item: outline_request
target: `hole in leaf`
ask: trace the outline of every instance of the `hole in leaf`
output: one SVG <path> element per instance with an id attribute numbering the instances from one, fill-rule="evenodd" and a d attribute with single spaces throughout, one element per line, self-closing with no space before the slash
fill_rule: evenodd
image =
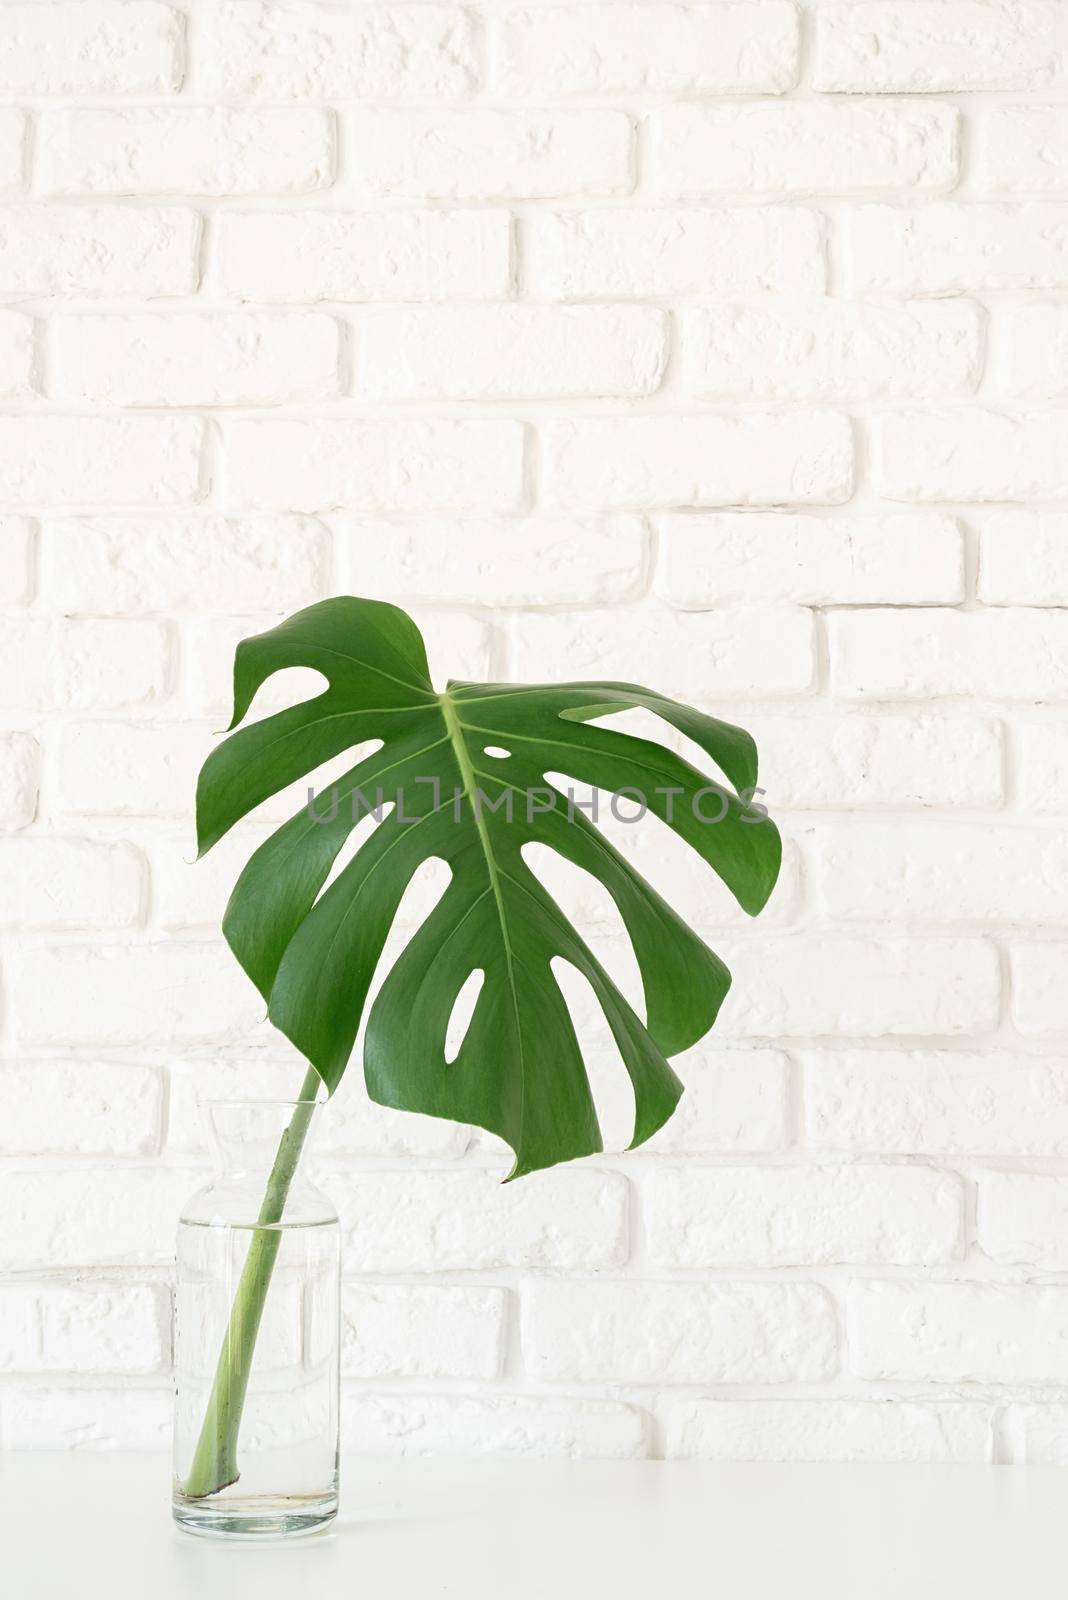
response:
<path id="1" fill-rule="evenodd" d="M 684 920 L 699 929 L 734 925 L 748 920 L 738 909 L 729 890 L 689 843 L 672 830 L 670 823 L 649 810 L 643 814 L 637 791 L 629 788 L 616 793 L 585 788 L 560 773 L 548 772 L 545 779 L 562 793 L 556 809 L 567 816 L 567 792 L 570 787 L 576 809 L 582 804 L 582 814 Z M 574 878 L 578 898 L 569 913 L 577 923 L 620 924 L 615 905 L 598 881 L 584 888 Z M 535 858 L 527 858 L 524 846 L 524 858 L 567 911 L 568 906 L 555 889 L 560 869 L 552 864 L 535 866 Z M 684 797 L 675 796 L 672 803 L 676 817 L 689 803 Z M 715 782 L 715 765 L 704 758 L 709 783 Z M 713 796 L 702 802 L 712 816 L 718 803 Z M 589 801 L 596 796 L 596 813 L 590 811 Z"/>
<path id="2" fill-rule="evenodd" d="M 447 890 L 452 877 L 451 870 L 443 860 L 432 856 L 422 863 L 410 879 L 398 905 L 371 982 L 352 1058 L 353 1064 L 361 1058 L 367 1022 L 370 1012 L 387 977 L 418 933 L 423 923 Z M 406 1115 L 399 1120 L 406 1124 L 413 1119 Z"/>
<path id="3" fill-rule="evenodd" d="M 329 680 L 319 670 L 309 667 L 295 666 L 282 668 L 271 675 L 256 692 L 246 720 L 258 719 L 290 707 L 313 700 L 329 689 Z"/>
<path id="4" fill-rule="evenodd" d="M 447 1027 L 444 1053 L 446 1064 L 452 1065 L 458 1055 L 469 1027 L 485 976 L 483 969 L 475 969 L 468 976 L 456 997 Z"/>
<path id="5" fill-rule="evenodd" d="M 266 801 L 251 814 L 257 818 L 284 821 L 307 807 L 309 787 L 314 793 L 316 815 L 327 817 L 331 808 L 331 786 L 344 777 L 351 769 L 381 748 L 384 741 L 378 739 L 365 741 L 346 749 L 322 764 Z"/>
<path id="6" fill-rule="evenodd" d="M 578 866 L 549 846 L 529 840 L 521 846 L 521 855 L 524 862 L 583 937 L 594 927 L 626 938 L 625 927 L 615 902 L 604 884 L 590 872 Z"/>
<path id="7" fill-rule="evenodd" d="M 624 1062 L 590 983 L 580 971 L 564 958 L 554 957 L 551 963 L 552 971 L 563 995 L 579 1040 L 605 1149 L 610 1151 L 627 1148 L 633 1133 L 635 1110 L 633 1089 Z"/>
<path id="8" fill-rule="evenodd" d="M 349 834 L 334 860 L 329 873 L 320 892 L 320 897 L 331 886 L 350 863 L 362 846 L 381 823 L 375 819 L 373 814 L 363 815 Z M 329 797 L 324 795 L 317 807 L 317 813 L 326 814 L 329 807 Z M 392 805 L 383 806 L 382 822 L 392 809 Z M 345 802 L 339 800 L 339 808 Z"/>
<path id="9" fill-rule="evenodd" d="M 452 872 L 445 861 L 437 857 L 431 857 L 420 864 L 410 880 L 399 903 L 393 925 L 398 928 L 418 928 L 427 919 L 447 889 L 452 879 Z"/>
<path id="10" fill-rule="evenodd" d="M 496 759 L 505 759 L 511 757 L 511 751 L 503 747 L 494 745 L 488 745 L 484 747 L 484 754 Z"/>
<path id="11" fill-rule="evenodd" d="M 553 848 L 529 841 L 520 848 L 523 861 L 551 895 L 588 949 L 602 966 L 637 1015 L 644 1020 L 646 1012 L 641 972 L 622 918 L 612 896 L 597 877 L 558 854 Z M 566 994 L 576 1032 L 583 1046 L 604 1040 L 605 1024 L 601 1006 L 587 980 L 578 973 L 582 1006 L 577 1013 L 570 994 Z M 567 963 L 566 957 L 553 957 L 554 967 L 557 960 Z"/>
<path id="12" fill-rule="evenodd" d="M 642 707 L 635 707 L 596 719 L 595 725 L 599 728 L 640 738 L 660 745 L 680 756 L 701 772 L 709 774 L 710 780 L 731 787 L 726 776 L 708 753 L 696 742 L 653 713 Z"/>

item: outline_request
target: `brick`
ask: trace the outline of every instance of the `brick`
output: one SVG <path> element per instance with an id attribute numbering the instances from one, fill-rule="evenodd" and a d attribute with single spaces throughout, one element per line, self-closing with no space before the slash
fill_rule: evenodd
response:
<path id="1" fill-rule="evenodd" d="M 254 1099 L 270 1103 L 294 1100 L 309 1065 L 285 1037 L 276 1032 L 263 1039 L 239 1044 L 225 1051 L 189 1052 L 172 1057 L 167 1066 L 167 1108 L 164 1146 L 168 1156 L 197 1159 L 203 1163 L 211 1157 L 217 1104 L 225 1116 L 229 1103 Z M 306 1149 L 311 1155 L 314 1182 L 318 1182 L 319 1147 L 326 1124 L 322 1112 L 313 1120 Z M 330 1119 L 336 1115 L 337 1102 L 332 1098 L 329 1103 Z"/>
<path id="2" fill-rule="evenodd" d="M 0 839 L 0 870 L 6 887 L 5 905 L 0 912 L 0 926 L 8 928 L 73 929 L 121 928 L 136 926 L 140 920 L 145 878 L 143 857 L 128 845 L 52 837 Z"/>
<path id="3" fill-rule="evenodd" d="M 1068 1406 L 1055 1404 L 1039 1405 L 1013 1405 L 1006 1406 L 1001 1417 L 1002 1437 L 1014 1464 L 1062 1466 L 1068 1463 Z"/>
<path id="4" fill-rule="evenodd" d="M 1020 722 L 1015 731 L 1017 750 L 1017 788 L 1019 803 L 1026 813 L 1062 813 L 1068 809 L 1068 729 L 1054 720 L 1032 723 Z"/>
<path id="5" fill-rule="evenodd" d="M 211 98 L 318 99 L 348 100 L 406 98 L 447 99 L 465 95 L 479 88 L 478 41 L 473 14 L 449 5 L 361 5 L 348 9 L 305 3 L 251 4 L 217 4 L 205 17 L 203 87 Z"/>
<path id="6" fill-rule="evenodd" d="M 839 221 L 843 258 L 843 288 L 849 293 L 881 292 L 936 295 L 997 289 L 1054 288 L 1068 284 L 1068 209 L 1053 204 L 1005 205 L 949 202 L 913 209 L 874 205 L 843 213 Z"/>
<path id="7" fill-rule="evenodd" d="M 309 604 L 325 595 L 329 565 L 329 536 L 322 524 L 298 516 L 212 517 L 112 517 L 49 520 L 43 528 L 41 542 L 42 590 L 49 605 L 65 613 L 115 614 L 198 610 L 208 598 L 212 607 L 223 611 L 253 609 L 282 612 Z"/>
<path id="8" fill-rule="evenodd" d="M 31 397 L 40 388 L 34 342 L 34 323 L 32 318 L 10 311 L 0 311 L 0 399 L 23 399 Z"/>
<path id="9" fill-rule="evenodd" d="M 497 1394 L 485 1398 L 454 1396 L 367 1395 L 359 1392 L 342 1395 L 342 1435 L 358 1452 L 373 1455 L 477 1456 L 482 1455 L 622 1459 L 632 1459 L 648 1453 L 641 1412 L 623 1404 L 566 1397 L 540 1398 Z"/>
<path id="10" fill-rule="evenodd" d="M 819 215 L 798 207 L 768 207 L 728 209 L 611 208 L 532 213 L 520 220 L 523 282 L 530 292 L 547 298 L 571 300 L 700 294 L 704 298 L 777 293 L 800 295 L 823 293 L 826 277 Z"/>
<path id="11" fill-rule="evenodd" d="M 189 1053 L 172 1059 L 167 1068 L 167 1107 L 165 1147 L 168 1155 L 206 1161 L 210 1153 L 209 1131 L 211 1102 L 255 1098 L 276 1100 L 296 1098 L 307 1063 L 278 1035 L 274 1036 L 280 1051 L 267 1054 L 212 1052 L 210 1059 Z M 323 1127 L 323 1118 L 316 1116 L 310 1135 L 309 1153 L 316 1152 Z M 336 1104 L 331 1102 L 331 1116 Z"/>
<path id="12" fill-rule="evenodd" d="M 434 1286 L 345 1284 L 342 1295 L 342 1365 L 346 1376 L 362 1378 L 444 1378 L 493 1379 L 499 1375 L 507 1309 L 507 1295 L 500 1289 L 448 1285 Z"/>
<path id="13" fill-rule="evenodd" d="M 364 1083 L 361 1064 L 354 1058 L 343 1095 L 332 1096 L 329 1113 L 316 1137 L 322 1160 L 332 1160 L 354 1156 L 455 1158 L 464 1155 L 471 1143 L 471 1129 L 444 1119 L 392 1110 L 378 1105 L 368 1097 Z M 290 1074 L 290 1085 L 298 1074 Z"/>
<path id="14" fill-rule="evenodd" d="M 1032 194 L 1040 196 L 1068 196 L 1068 151 L 1061 136 L 1063 125 L 1063 108 L 1055 105 L 1043 106 L 1010 103 L 986 105 L 972 118 L 975 180 L 980 191 L 996 194 Z"/>
<path id="15" fill-rule="evenodd" d="M 805 1053 L 801 1058 L 804 1078 L 805 1142 L 810 1148 L 874 1154 L 1047 1156 L 1068 1154 L 1068 1071 L 1060 1060 L 1004 1053 L 978 1055 L 941 1051 L 847 1051 Z"/>
<path id="16" fill-rule="evenodd" d="M 486 682 L 500 676 L 499 662 L 503 652 L 503 639 L 496 628 L 482 617 L 447 608 L 429 609 L 419 604 L 406 608 L 424 636 L 432 681 L 443 685 L 450 676 L 461 680 Z"/>
<path id="17" fill-rule="evenodd" d="M 896 810 L 939 806 L 998 807 L 1004 799 L 1003 744 L 999 722 L 916 713 L 900 714 L 872 710 L 827 712 L 809 707 L 793 709 L 788 714 L 747 707 L 744 719 L 760 750 L 760 777 L 775 813 L 782 807 L 808 809 L 852 809 L 858 807 L 891 807 Z"/>
<path id="18" fill-rule="evenodd" d="M 937 696 L 974 696 L 1005 700 L 1064 700 L 1068 695 L 1068 618 L 1058 611 L 1018 610 L 965 612 L 929 609 L 922 612 L 868 610 L 862 613 L 839 612 L 829 618 L 832 692 L 849 698 L 926 699 Z"/>
<path id="19" fill-rule="evenodd" d="M 416 526 L 365 518 L 332 520 L 341 585 L 348 590 L 400 603 L 409 601 L 528 606 L 612 603 L 636 597 L 643 584 L 648 537 L 644 523 L 637 517 L 533 518 L 511 523 L 503 530 L 497 522 L 449 519 Z"/>
<path id="20" fill-rule="evenodd" d="M 29 1044 L 58 1045 L 215 1044 L 245 1037 L 263 1017 L 263 1003 L 221 944 L 172 942 L 167 944 L 87 947 L 69 945 L 23 951 L 12 959 L 11 1003 L 18 1041 Z M 146 1183 L 167 1180 L 167 1173 L 143 1174 Z M 73 1208 L 77 1202 L 73 1192 L 68 1201 Z M 78 1177 L 77 1188 L 84 1190 L 84 1180 Z M 126 1183 L 129 1173 L 115 1175 Z M 56 1175 L 43 1175 L 46 1185 Z"/>
<path id="21" fill-rule="evenodd" d="M 0 1369 L 12 1372 L 120 1373 L 142 1375 L 162 1371 L 169 1363 L 170 1296 L 162 1286 L 142 1285 L 49 1283 L 0 1285 Z"/>
<path id="22" fill-rule="evenodd" d="M 902 413 L 880 419 L 875 430 L 875 472 L 879 490 L 890 499 L 990 501 L 1064 498 L 1068 492 L 1068 414 L 1047 412 L 1009 413 L 988 410 L 950 413 Z"/>
<path id="23" fill-rule="evenodd" d="M 42 617 L 29 616 L 11 620 L 0 631 L 0 708 L 7 710 L 39 710 L 59 707 L 62 703 L 64 686 L 63 659 L 55 654 L 61 638 L 69 636 L 69 628 L 61 631 L 52 623 Z"/>
<path id="24" fill-rule="evenodd" d="M 414 110 L 358 109 L 348 116 L 346 183 L 354 194 L 438 199 L 545 198 L 595 194 L 628 194 L 633 187 L 632 124 L 628 116 L 614 110 L 501 110 L 477 107 L 466 110 Z"/>
<path id="25" fill-rule="evenodd" d="M 837 1367 L 837 1332 L 832 1304 L 822 1287 L 801 1283 L 671 1283 L 638 1281 L 558 1282 L 534 1279 L 523 1288 L 522 1342 L 525 1367 L 536 1380 L 609 1383 L 750 1383 L 809 1382 L 830 1376 Z"/>
<path id="26" fill-rule="evenodd" d="M 551 503 L 603 509 L 607 506 L 637 509 L 680 505 L 707 506 L 839 503 L 850 498 L 853 488 L 853 447 L 849 421 L 840 415 L 801 412 L 788 415 L 667 415 L 577 418 L 548 423 L 542 431 L 545 487 Z"/>
<path id="27" fill-rule="evenodd" d="M 766 4 L 711 4 L 692 6 L 661 4 L 539 6 L 535 9 L 507 12 L 491 21 L 494 68 L 490 84 L 495 92 L 508 97 L 541 96 L 549 84 L 554 95 L 626 92 L 747 94 L 776 93 L 793 87 L 798 76 L 798 19 L 793 5 L 771 0 Z"/>
<path id="28" fill-rule="evenodd" d="M 686 1089 L 675 1113 L 653 1138 L 637 1148 L 628 1159 L 674 1155 L 782 1151 L 788 1143 L 790 1061 L 783 1052 L 767 1049 L 726 1048 L 718 1044 L 714 1049 L 701 1045 L 674 1059 L 674 1067 Z M 591 1012 L 584 1055 L 606 1151 L 626 1150 L 633 1134 L 634 1102 L 629 1080 L 617 1056 L 588 1042 L 604 1033 L 603 1014 Z M 570 1008 L 571 995 L 565 979 L 563 989 Z M 577 1026 L 581 1025 L 576 1007 L 572 1013 Z M 486 1136 L 487 1144 L 503 1150 Z"/>
<path id="29" fill-rule="evenodd" d="M 357 397 L 382 400 L 633 397 L 649 396 L 659 388 L 667 359 L 667 321 L 664 313 L 649 306 L 572 307 L 508 305 L 459 308 L 393 308 L 366 312 L 357 323 Z"/>
<path id="30" fill-rule="evenodd" d="M 153 922 L 167 931 L 217 930 L 220 926 L 229 895 L 243 867 L 255 849 L 264 842 L 273 830 L 269 824 L 259 825 L 244 823 L 237 826 L 201 860 L 196 860 L 192 828 L 188 826 L 183 833 L 158 835 L 154 829 L 145 839 L 151 867 Z M 239 1086 L 233 1097 L 240 1098 Z"/>
<path id="31" fill-rule="evenodd" d="M 71 416 L 36 414 L 0 418 L 0 500 L 16 505 L 64 506 L 71 505 L 177 505 L 194 503 L 202 494 L 201 466 L 204 443 L 204 424 L 190 416 Z"/>
<path id="32" fill-rule="evenodd" d="M 814 855 L 817 882 L 825 909 L 834 920 L 913 920 L 930 923 L 1015 922 L 1031 926 L 1064 926 L 1068 921 L 1065 881 L 1068 873 L 1068 830 L 963 822 L 946 820 L 870 821 L 817 825 Z"/>
<path id="33" fill-rule="evenodd" d="M 910 604 L 953 603 L 964 598 L 962 534 L 954 519 L 935 513 L 911 512 L 881 516 L 828 518 L 778 513 L 683 514 L 657 517 L 658 551 L 655 589 L 668 603 L 689 610 L 724 604 Z"/>
<path id="34" fill-rule="evenodd" d="M 993 1409 L 979 1404 L 856 1400 L 783 1401 L 694 1399 L 672 1403 L 667 1413 L 666 1457 L 730 1462 L 967 1463 L 989 1465 L 993 1458 Z"/>
<path id="35" fill-rule="evenodd" d="M 1016 729 L 1018 768 L 1017 788 L 1019 804 L 1025 812 L 1062 814 L 1068 807 L 1068 731 L 1055 721 L 1042 721 L 1033 723 L 1020 723 Z"/>
<path id="36" fill-rule="evenodd" d="M 957 110 L 939 105 L 796 101 L 780 103 L 752 103 L 744 106 L 679 104 L 650 114 L 651 186 L 660 194 L 683 197 L 732 193 L 769 195 L 828 193 L 861 194 L 888 190 L 938 192 L 952 188 L 958 176 Z"/>
<path id="37" fill-rule="evenodd" d="M 1068 1032 L 1068 944 L 1060 943 L 1045 944 L 1021 942 L 1010 947 L 1013 1022 L 1018 1031 L 1026 1035 L 1047 1035 Z"/>
<path id="38" fill-rule="evenodd" d="M 503 1266 L 576 1270 L 620 1264 L 627 1254 L 627 1183 L 620 1175 L 576 1168 L 539 1177 L 535 1184 L 502 1184 L 500 1171 L 333 1173 L 328 1186 L 344 1216 L 344 1264 L 349 1272 L 412 1272 L 469 1269 L 485 1270 Z"/>
<path id="39" fill-rule="evenodd" d="M 197 286 L 197 261 L 201 223 L 195 212 L 174 208 L 131 209 L 117 206 L 70 206 L 54 203 L 6 207 L 0 210 L 0 296 L 135 296 L 140 299 L 191 294 Z"/>
<path id="40" fill-rule="evenodd" d="M 1068 1184 L 1062 1176 L 995 1171 L 978 1174 L 977 1240 L 982 1253 L 992 1260 L 1005 1265 L 1026 1265 L 1061 1272 L 1068 1263 L 1065 1228 L 1068 1217 Z"/>
<path id="41" fill-rule="evenodd" d="M 76 708 L 116 708 L 151 704 L 165 697 L 170 687 L 169 636 L 158 624 L 123 620 L 55 622 L 35 616 L 9 623 L 0 636 L 0 706 L 43 709 Z"/>
<path id="42" fill-rule="evenodd" d="M 1005 510 L 994 514 L 980 524 L 980 548 L 978 590 L 980 600 L 987 605 L 1029 605 L 1068 606 L 1068 512 L 1030 512 Z"/>
<path id="43" fill-rule="evenodd" d="M 0 91 L 7 95 L 50 96 L 175 93 L 181 86 L 183 71 L 183 18 L 174 8 L 148 0 L 84 0 L 80 3 L 12 3 L 8 2 L 0 14 Z"/>
<path id="44" fill-rule="evenodd" d="M 326 188 L 333 180 L 335 160 L 332 114 L 314 109 L 239 110 L 219 107 L 163 108 L 145 106 L 134 109 L 93 109 L 44 112 L 38 128 L 38 187 L 47 194 L 150 195 L 160 194 L 233 195 L 300 193 Z"/>
<path id="45" fill-rule="evenodd" d="M 133 1156 L 154 1154 L 159 1149 L 162 1094 L 159 1072 L 149 1067 L 125 1062 L 54 1060 L 8 1061 L 0 1064 L 0 1086 L 4 1094 L 5 1115 L 0 1134 L 0 1153 L 6 1156 L 37 1155 L 102 1155 Z"/>
<path id="46" fill-rule="evenodd" d="M 115 1373 L 138 1375 L 170 1370 L 170 1295 L 165 1286 L 146 1284 L 88 1284 L 51 1287 L 38 1291 L 42 1326 L 42 1369 L 75 1373 Z"/>
<path id="47" fill-rule="evenodd" d="M 41 750 L 36 740 L 28 734 L 9 733 L 0 735 L 0 829 L 7 831 L 25 827 L 34 820 L 37 812 L 40 784 Z"/>
<path id="48" fill-rule="evenodd" d="M 1065 80 L 1068 33 L 1063 12 L 1054 0 L 1016 0 L 994 6 L 975 0 L 926 0 L 920 12 L 909 0 L 863 0 L 859 3 L 821 5 L 816 14 L 815 89 L 836 92 L 909 93 L 953 90 L 1030 89 Z"/>
<path id="49" fill-rule="evenodd" d="M 335 399 L 339 394 L 340 329 L 334 318 L 310 313 L 265 316 L 236 312 L 228 315 L 85 315 L 56 317 L 51 322 L 50 395 L 61 400 L 124 406 L 271 405 Z"/>
<path id="50" fill-rule="evenodd" d="M 30 1288 L 16 1284 L 0 1285 L 0 1372 L 33 1371 L 41 1363 L 41 1314 L 39 1296 Z"/>
<path id="51" fill-rule="evenodd" d="M 881 1380 L 898 1379 L 944 1383 L 973 1382 L 1021 1384 L 1063 1383 L 1068 1373 L 1068 1292 L 1063 1288 L 1024 1284 L 860 1282 L 850 1285 L 848 1304 L 849 1370 L 860 1377 Z"/>
<path id="52" fill-rule="evenodd" d="M 212 729 L 203 723 L 134 723 L 85 721 L 69 723 L 63 730 L 58 745 L 56 768 L 56 802 L 61 811 L 87 815 L 190 816 L 197 772 L 211 748 Z"/>
<path id="53" fill-rule="evenodd" d="M 382 211 L 222 212 L 216 215 L 211 286 L 221 295 L 256 301 L 402 301 L 487 299 L 508 294 L 510 281 L 510 218 L 501 210 L 451 211 L 392 210 Z"/>
<path id="54" fill-rule="evenodd" d="M 718 1043 L 713 1047 L 699 1046 L 672 1060 L 687 1088 L 676 1111 L 659 1132 L 636 1152 L 651 1156 L 780 1151 L 788 1144 L 789 1088 L 790 1061 L 784 1053 L 768 1049 L 730 1049 Z M 612 1137 L 605 1114 L 605 1074 L 599 1073 L 597 1057 L 586 1051 L 606 1147 L 617 1148 L 629 1142 L 633 1124 L 633 1103 L 626 1077 L 617 1060 L 611 1063 L 611 1080 L 618 1100 L 627 1102 L 618 1123 L 619 1138 Z"/>
<path id="55" fill-rule="evenodd" d="M 724 1037 L 939 1035 L 975 1034 L 990 1031 L 997 1022 L 1000 986 L 996 954 L 991 946 L 979 940 L 871 939 L 809 935 L 803 943 L 792 936 L 748 940 L 720 948 L 735 981 L 722 1011 L 718 1028 Z"/>
<path id="56" fill-rule="evenodd" d="M 0 112 L 0 192 L 8 193 L 25 188 L 25 175 L 28 118 L 19 111 L 4 107 Z"/>
<path id="57" fill-rule="evenodd" d="M 765 1267 L 846 1263 L 932 1265 L 955 1261 L 961 1256 L 964 1192 L 958 1177 L 917 1167 L 855 1166 L 812 1168 L 730 1166 L 724 1169 L 662 1168 L 651 1173 L 642 1184 L 646 1244 L 650 1260 L 656 1268 Z"/>
<path id="58" fill-rule="evenodd" d="M 508 420 L 382 419 L 343 420 L 331 418 L 312 421 L 282 420 L 236 422 L 231 425 L 226 450 L 228 492 L 234 504 L 272 509 L 281 504 L 292 510 L 352 509 L 445 512 L 458 509 L 504 510 L 517 508 L 523 497 L 523 428 Z"/>
<path id="59" fill-rule="evenodd" d="M 169 1443 L 174 1402 L 172 1389 L 140 1389 L 126 1385 L 120 1388 L 32 1387 L 6 1387 L 4 1393 L 4 1443 L 9 1448 L 77 1450 L 163 1450 Z"/>
<path id="60" fill-rule="evenodd" d="M 1068 304 L 1051 303 L 997 307 L 990 330 L 994 351 L 988 387 L 998 394 L 1032 398 L 1054 398 L 1068 393 Z"/>
<path id="61" fill-rule="evenodd" d="M 32 522 L 23 517 L 0 516 L 0 606 L 9 607 L 20 605 L 31 599 L 34 586 L 35 546 L 35 528 Z"/>
<path id="62" fill-rule="evenodd" d="M 158 1168 L 93 1168 L 91 1182 L 87 1182 L 85 1168 L 44 1171 L 5 1171 L 0 1174 L 0 1191 L 9 1228 L 0 1244 L 0 1259 L 5 1267 L 80 1266 L 165 1263 L 172 1259 L 175 1220 L 181 1203 L 196 1183 L 192 1173 Z"/>
<path id="63" fill-rule="evenodd" d="M 608 611 L 524 614 L 512 638 L 513 671 L 520 680 L 554 679 L 565 675 L 578 680 L 593 678 L 656 682 L 661 691 L 681 698 L 750 695 L 803 694 L 814 686 L 815 659 L 811 615 L 801 609 L 783 608 L 748 612 L 741 627 L 736 613 L 675 613 L 650 606 L 627 613 L 627 627 L 620 630 L 618 616 Z"/>
<path id="64" fill-rule="evenodd" d="M 59 703 L 77 709 L 123 708 L 136 705 L 151 705 L 167 696 L 172 681 L 170 632 L 154 623 L 125 620 L 89 620 L 69 623 L 57 634 L 62 653 L 59 659 Z"/>
<path id="65" fill-rule="evenodd" d="M 887 306 L 862 305 L 830 301 L 801 305 L 699 307 L 681 312 L 681 379 L 686 391 L 716 399 L 867 399 L 959 395 L 974 392 L 981 370 L 982 320 L 978 306 L 966 301 Z"/>

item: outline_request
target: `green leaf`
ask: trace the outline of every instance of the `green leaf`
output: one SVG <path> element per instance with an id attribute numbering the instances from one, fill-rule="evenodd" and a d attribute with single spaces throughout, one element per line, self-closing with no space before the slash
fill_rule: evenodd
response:
<path id="1" fill-rule="evenodd" d="M 316 669 L 329 683 L 322 694 L 231 734 L 205 762 L 197 789 L 198 842 L 202 854 L 259 803 L 355 745 L 382 741 L 315 804 L 291 818 L 252 856 L 236 884 L 223 921 L 226 940 L 267 1001 L 270 1018 L 310 1061 L 332 1092 L 351 1055 L 373 977 L 402 896 L 419 866 L 435 857 L 446 862 L 452 877 L 442 897 L 386 975 L 366 1023 L 364 1062 L 368 1091 L 380 1104 L 478 1125 L 502 1137 L 516 1153 L 512 1177 L 603 1148 L 582 1053 L 550 963 L 561 957 L 591 984 L 632 1081 L 636 1109 L 633 1145 L 648 1139 L 670 1116 L 683 1089 L 667 1058 L 697 1042 L 713 1024 L 731 979 L 723 964 L 592 824 L 547 785 L 548 771 L 609 791 L 633 791 L 715 871 L 750 915 L 762 909 L 777 879 L 781 845 L 773 823 L 737 796 L 756 786 L 756 751 L 746 732 L 641 687 L 624 683 L 488 684 L 453 682 L 440 695 L 431 686 L 422 637 L 404 611 L 380 602 L 344 597 L 313 605 L 237 648 L 233 728 L 243 721 L 260 686 L 276 671 L 295 666 Z M 601 881 L 615 902 L 634 948 L 644 988 L 646 1019 L 642 1021 L 522 857 L 526 843 L 544 844 Z M 733 786 L 731 790 L 659 743 L 596 726 L 597 720 L 632 707 L 651 711 L 699 745 Z M 475 971 L 484 977 L 462 1046 L 451 1064 L 445 1060 L 446 1031 L 459 993 Z M 333 864 L 356 823 L 376 804 L 393 807 L 326 889 Z"/>

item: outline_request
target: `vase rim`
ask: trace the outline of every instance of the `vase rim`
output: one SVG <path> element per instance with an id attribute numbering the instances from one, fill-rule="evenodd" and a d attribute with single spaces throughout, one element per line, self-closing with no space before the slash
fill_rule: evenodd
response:
<path id="1" fill-rule="evenodd" d="M 294 1107 L 319 1104 L 318 1098 L 285 1098 L 225 1097 L 223 1098 L 200 1098 L 197 1102 L 198 1107 L 203 1109 L 226 1108 L 261 1108 Z"/>

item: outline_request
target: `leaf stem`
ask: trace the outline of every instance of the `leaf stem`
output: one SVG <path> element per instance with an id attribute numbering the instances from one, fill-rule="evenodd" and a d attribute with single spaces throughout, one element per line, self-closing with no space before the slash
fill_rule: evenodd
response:
<path id="1" fill-rule="evenodd" d="M 282 1237 L 279 1225 L 315 1107 L 320 1080 L 315 1068 L 309 1067 L 292 1117 L 280 1140 L 231 1310 L 202 1427 L 183 1493 L 193 1499 L 217 1493 L 238 1480 L 237 1444 L 252 1362 L 265 1302 Z"/>

